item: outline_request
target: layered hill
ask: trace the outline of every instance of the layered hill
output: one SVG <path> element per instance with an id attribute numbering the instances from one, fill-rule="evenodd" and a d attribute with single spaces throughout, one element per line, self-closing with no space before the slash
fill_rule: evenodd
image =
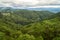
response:
<path id="1" fill-rule="evenodd" d="M 11 11 L 11 8 L 7 8 L 3 10 L 0 10 L 0 40 L 60 40 L 60 12 L 59 12 L 55 14 L 51 12 L 47 11 L 35 11 L 27 10 L 13 9 Z"/>
<path id="2" fill-rule="evenodd" d="M 7 20 L 13 21 L 18 24 L 24 24 L 22 25 L 28 24 L 32 22 L 35 22 L 40 21 L 44 19 L 46 19 L 52 15 L 54 14 L 54 13 L 47 11 L 36 11 L 24 10 L 17 9 L 7 8 L 1 8 L 0 12 L 1 11 L 0 13 L 4 16 L 2 17 L 5 17 L 6 21 Z"/>
<path id="3" fill-rule="evenodd" d="M 36 22 L 28 25 L 26 26 L 21 29 L 23 33 L 27 33 L 27 34 L 34 35 L 35 37 L 38 38 L 38 40 L 40 40 L 40 38 L 39 37 L 41 37 L 42 36 L 43 40 L 60 40 L 59 38 L 60 38 L 60 12 L 58 12 L 58 13 L 51 16 L 50 19 L 44 20 L 40 22 L 40 21 L 39 22 Z M 23 29 L 23 30 L 22 29 Z M 37 39 L 36 39 L 37 40 Z M 41 40 L 42 40 L 42 39 Z"/>

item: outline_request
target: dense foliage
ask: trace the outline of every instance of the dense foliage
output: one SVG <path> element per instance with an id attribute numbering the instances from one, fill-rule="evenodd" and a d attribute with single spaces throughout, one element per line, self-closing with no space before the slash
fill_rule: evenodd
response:
<path id="1" fill-rule="evenodd" d="M 0 40 L 60 40 L 60 12 L 59 12 L 55 14 L 51 12 L 47 11 L 37 11 L 25 10 L 15 9 L 8 8 L 4 9 L 0 9 Z"/>

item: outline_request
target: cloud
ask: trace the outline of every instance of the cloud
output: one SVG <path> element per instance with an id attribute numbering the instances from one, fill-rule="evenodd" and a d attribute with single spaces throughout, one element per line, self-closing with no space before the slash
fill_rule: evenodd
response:
<path id="1" fill-rule="evenodd" d="M 30 8 L 60 8 L 60 6 L 36 6 L 34 7 L 27 7 Z"/>
<path id="2" fill-rule="evenodd" d="M 50 7 L 54 7 L 55 6 L 55 7 L 60 7 L 60 0 L 0 0 L 0 7 L 4 6 L 4 7 L 44 7 L 47 6 L 48 7 L 50 6 Z M 57 6 L 56 6 L 57 5 Z"/>

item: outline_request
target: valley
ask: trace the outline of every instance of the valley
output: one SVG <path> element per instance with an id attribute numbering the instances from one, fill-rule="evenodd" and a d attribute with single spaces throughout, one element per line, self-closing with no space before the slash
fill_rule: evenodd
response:
<path id="1" fill-rule="evenodd" d="M 36 11 L 32 10 L 18 9 L 6 8 L 2 9 L 4 8 L 0 8 L 0 40 L 60 40 L 60 12 L 55 13 L 50 11 Z"/>

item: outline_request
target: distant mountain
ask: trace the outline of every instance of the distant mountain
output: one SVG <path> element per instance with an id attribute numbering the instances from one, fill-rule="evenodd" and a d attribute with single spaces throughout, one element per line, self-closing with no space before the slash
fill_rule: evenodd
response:
<path id="1" fill-rule="evenodd" d="M 59 12 L 60 12 L 60 8 L 23 8 L 11 7 L 0 7 L 0 11 L 3 10 L 9 9 L 13 11 L 14 10 L 20 10 L 24 9 L 25 10 L 29 10 L 40 11 L 45 11 L 56 12 L 54 13 Z"/>
<path id="2" fill-rule="evenodd" d="M 60 8 L 28 8 L 28 10 L 32 10 L 41 11 L 47 11 L 56 12 L 60 12 Z"/>

